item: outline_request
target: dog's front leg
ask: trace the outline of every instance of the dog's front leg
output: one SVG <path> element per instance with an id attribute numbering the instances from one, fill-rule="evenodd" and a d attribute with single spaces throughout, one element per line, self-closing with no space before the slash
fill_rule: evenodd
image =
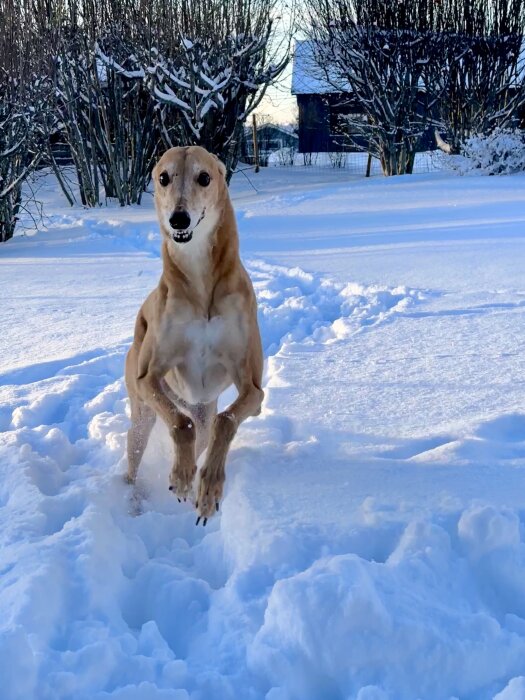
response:
<path id="1" fill-rule="evenodd" d="M 138 379 L 137 384 L 143 400 L 161 416 L 167 426 L 174 444 L 175 456 L 174 464 L 170 476 L 170 490 L 174 491 L 179 499 L 186 499 L 191 493 L 192 485 L 196 472 L 195 447 L 195 426 L 193 420 L 181 412 L 166 393 L 164 380 L 159 375 L 148 372 L 144 376 Z"/>
<path id="2" fill-rule="evenodd" d="M 216 510 L 222 497 L 225 478 L 225 464 L 230 445 L 240 424 L 247 418 L 259 414 L 265 393 L 251 382 L 242 388 L 237 399 L 224 411 L 217 415 L 213 424 L 212 435 L 205 463 L 201 472 L 198 492 L 197 505 L 199 516 L 197 522 L 203 517 L 205 522 Z"/>
<path id="3" fill-rule="evenodd" d="M 181 418 L 180 424 L 175 426 L 172 431 L 172 437 L 174 441 L 175 449 L 175 461 L 169 479 L 170 484 L 169 489 L 174 491 L 178 498 L 185 500 L 191 495 L 193 482 L 196 472 L 195 447 L 195 429 L 192 420 L 183 414 L 180 414 Z"/>

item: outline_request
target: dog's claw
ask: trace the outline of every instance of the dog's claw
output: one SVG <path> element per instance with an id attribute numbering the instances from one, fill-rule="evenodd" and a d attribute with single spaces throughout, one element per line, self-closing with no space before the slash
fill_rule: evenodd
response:
<path id="1" fill-rule="evenodd" d="M 174 492 L 179 502 L 187 502 L 189 497 L 191 500 L 192 488 L 192 483 L 195 476 L 196 466 L 192 471 L 188 470 L 177 469 L 177 464 L 172 471 L 169 478 L 169 490 Z"/>
<path id="2" fill-rule="evenodd" d="M 204 518 L 203 523 L 203 527 L 205 527 L 207 523 L 208 519 L 209 518 Z"/>
<path id="3" fill-rule="evenodd" d="M 216 509 L 216 512 L 219 512 L 219 504 L 217 501 L 215 505 Z"/>
<path id="4" fill-rule="evenodd" d="M 199 523 L 201 519 L 201 516 L 198 516 L 195 524 L 197 526 Z"/>

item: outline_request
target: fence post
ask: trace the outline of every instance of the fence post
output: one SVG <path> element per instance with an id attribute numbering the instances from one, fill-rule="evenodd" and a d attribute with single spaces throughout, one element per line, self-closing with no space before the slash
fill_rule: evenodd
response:
<path id="1" fill-rule="evenodd" d="M 371 171 L 372 160 L 372 156 L 371 153 L 368 153 L 367 162 L 366 173 L 365 175 L 366 177 L 370 177 Z"/>
<path id="2" fill-rule="evenodd" d="M 257 125 L 256 116 L 254 113 L 252 116 L 252 129 L 253 147 L 254 155 L 255 173 L 259 173 L 259 155 L 257 133 Z"/>

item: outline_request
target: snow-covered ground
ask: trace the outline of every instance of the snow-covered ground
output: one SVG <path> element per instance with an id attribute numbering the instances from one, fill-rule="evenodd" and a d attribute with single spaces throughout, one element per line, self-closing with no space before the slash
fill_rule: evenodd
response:
<path id="1" fill-rule="evenodd" d="M 410 177 L 358 179 L 342 171 L 266 169 L 252 179 L 259 192 L 240 174 L 231 186 L 239 222 L 243 255 L 256 287 L 267 363 L 264 412 L 243 425 L 230 452 L 226 495 L 219 515 L 198 529 L 190 504 L 179 504 L 167 490 L 170 449 L 161 425 L 155 428 L 141 471 L 141 503 L 123 483 L 127 401 L 121 374 L 137 308 L 160 274 L 159 241 L 151 197 L 140 208 L 87 210 L 66 208 L 50 179 L 41 188 L 50 227 L 44 232 L 18 238 L 0 247 L 2 353 L 0 359 L 0 693 L 1 700 L 417 700 L 524 700 L 525 680 L 525 176 L 461 178 L 438 173 Z"/>

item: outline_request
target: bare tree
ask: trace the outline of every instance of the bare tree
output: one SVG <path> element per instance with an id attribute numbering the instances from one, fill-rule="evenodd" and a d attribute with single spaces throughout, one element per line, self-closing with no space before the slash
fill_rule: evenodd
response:
<path id="1" fill-rule="evenodd" d="M 124 26 L 116 24 L 109 27 L 95 40 L 90 39 L 83 31 L 77 30 L 70 36 L 62 40 L 56 59 L 54 72 L 56 89 L 55 109 L 60 115 L 64 135 L 76 168 L 82 203 L 94 207 L 101 203 L 103 186 L 105 196 L 117 198 L 121 205 L 139 203 L 148 180 L 159 142 L 159 134 L 155 117 L 155 105 L 144 83 L 145 47 L 140 41 L 131 42 Z"/>
<path id="2" fill-rule="evenodd" d="M 179 44 L 166 53 L 159 53 L 154 64 L 149 70 L 151 89 L 156 99 L 167 108 L 161 114 L 171 109 L 179 115 L 180 123 L 171 129 L 163 128 L 162 133 L 166 147 L 178 143 L 202 145 L 222 159 L 230 176 L 237 163 L 244 122 L 250 113 L 258 106 L 267 88 L 282 72 L 288 60 L 287 50 L 288 34 L 284 39 L 285 46 L 275 44 L 276 35 L 275 31 L 279 7 L 275 0 L 180 0 L 179 31 Z"/>
<path id="3" fill-rule="evenodd" d="M 22 206 L 22 186 L 38 164 L 44 152 L 46 125 L 53 119 L 48 106 L 50 84 L 45 75 L 40 46 L 34 40 L 35 27 L 30 18 L 30 6 L 28 2 L 16 3 L 11 0 L 5 0 L 0 6 L 0 241 L 5 241 L 12 237 Z"/>
<path id="4" fill-rule="evenodd" d="M 446 141 L 436 132 L 437 146 L 448 152 L 458 152 L 461 142 L 474 133 L 485 133 L 494 128 L 515 124 L 521 107 L 525 101 L 523 62 L 520 54 L 523 41 L 525 0 L 417 0 L 400 0 L 394 3 L 383 0 L 307 0 L 309 23 L 306 31 L 311 40 L 315 58 L 325 77 L 348 103 L 352 102 L 365 115 L 363 119 L 354 115 L 342 120 L 342 133 L 358 147 L 368 142 L 370 152 L 380 159 L 385 174 L 411 172 L 415 154 L 423 135 L 431 126 L 439 127 L 449 135 Z"/>
<path id="5" fill-rule="evenodd" d="M 124 26 L 116 24 L 105 31 L 97 43 L 95 49 L 95 58 L 99 66 L 105 66 L 105 89 L 100 112 L 105 137 L 101 140 L 101 149 L 106 167 L 106 195 L 118 198 L 121 205 L 141 202 L 142 194 L 150 178 L 150 174 L 158 151 L 160 139 L 155 103 L 146 87 L 144 66 L 146 42 L 137 38 L 133 43 L 123 38 L 126 34 Z"/>
<path id="6" fill-rule="evenodd" d="M 67 145 L 76 170 L 79 192 L 82 203 L 89 206 L 98 206 L 106 198 L 116 198 L 121 205 L 140 203 L 160 141 L 156 104 L 144 82 L 145 69 L 149 62 L 154 42 L 169 46 L 176 32 L 177 0 L 147 2 L 143 0 L 67 0 L 59 17 L 55 15 L 51 22 L 48 41 L 52 76 L 55 85 L 54 110 L 60 119 L 61 137 Z M 54 158 L 53 150 L 48 147 L 48 159 L 70 203 L 74 203 L 75 196 Z M 34 0 L 41 4 L 39 15 L 45 16 L 44 0 Z"/>
<path id="7" fill-rule="evenodd" d="M 355 113 L 346 119 L 343 129 L 354 145 L 361 148 L 367 142 L 369 151 L 380 160 L 384 174 L 390 175 L 412 172 L 415 153 L 423 135 L 433 121 L 433 116 L 438 96 L 428 87 L 434 84 L 437 67 L 435 56 L 439 49 L 439 40 L 435 32 L 435 3 L 431 0 L 402 0 L 392 3 L 381 0 L 307 0 L 309 25 L 306 29 L 316 61 L 335 92 L 351 94 L 347 99 L 364 112 L 362 116 Z"/>
<path id="8" fill-rule="evenodd" d="M 69 6 L 68 30 L 62 33 L 55 59 L 56 104 L 76 168 L 82 202 L 92 207 L 102 202 L 102 188 L 107 196 L 117 197 L 121 204 L 139 202 L 159 145 L 201 144 L 225 160 L 229 175 L 235 166 L 243 124 L 249 112 L 257 106 L 266 88 L 281 72 L 287 60 L 286 52 L 274 61 L 282 47 L 275 44 L 276 0 L 181 0 L 147 3 L 124 0 L 93 5 L 85 0 L 74 0 Z"/>
<path id="9" fill-rule="evenodd" d="M 458 153 L 465 140 L 474 134 L 485 134 L 497 127 L 511 127 L 517 125 L 520 109 L 525 102 L 524 64 L 522 50 L 525 27 L 525 0 L 442 0 L 439 18 L 439 28 L 442 44 L 441 73 L 438 79 L 442 98 L 439 102 L 439 117 L 443 131 L 447 134 L 446 142 L 436 133 L 437 145 L 446 152 Z"/>
<path id="10" fill-rule="evenodd" d="M 33 91 L 30 100 L 26 86 L 21 85 L 19 80 L 3 75 L 0 79 L 0 241 L 4 242 L 13 236 L 21 205 L 22 185 L 36 166 L 43 153 L 37 149 L 37 126 L 35 120 L 41 105 L 35 108 L 34 101 L 35 91 Z"/>

